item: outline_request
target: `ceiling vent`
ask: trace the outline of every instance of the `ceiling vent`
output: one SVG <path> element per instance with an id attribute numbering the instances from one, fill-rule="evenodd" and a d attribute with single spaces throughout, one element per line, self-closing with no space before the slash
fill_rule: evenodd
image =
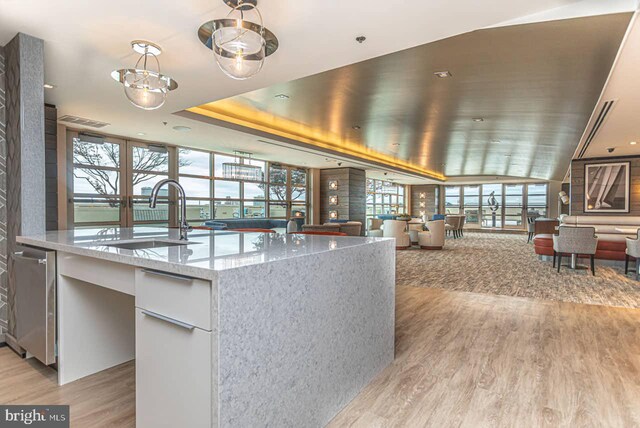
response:
<path id="1" fill-rule="evenodd" d="M 57 119 L 60 121 L 66 122 L 89 127 L 94 128 L 102 128 L 109 125 L 109 123 L 102 122 L 70 115 L 66 115 Z"/>
<path id="2" fill-rule="evenodd" d="M 586 152 L 589 146 L 597 134 L 605 120 L 607 116 L 611 110 L 615 101 L 610 99 L 609 101 L 605 101 L 592 127 L 589 131 L 586 138 L 585 142 L 578 155 L 578 159 L 582 158 Z"/>

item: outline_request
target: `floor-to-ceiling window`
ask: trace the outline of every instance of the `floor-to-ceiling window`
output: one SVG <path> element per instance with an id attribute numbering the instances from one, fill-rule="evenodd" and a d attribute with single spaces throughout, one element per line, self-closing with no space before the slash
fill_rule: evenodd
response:
<path id="1" fill-rule="evenodd" d="M 212 210 L 213 203 L 212 201 L 213 191 L 212 154 L 208 152 L 181 148 L 178 150 L 179 156 L 179 162 L 178 167 L 179 177 L 179 181 L 187 190 L 187 205 L 186 209 L 188 221 L 197 224 L 209 219 L 213 219 Z"/>
<path id="2" fill-rule="evenodd" d="M 445 186 L 444 199 L 444 213 L 456 215 L 460 214 L 461 206 L 461 186 Z"/>
<path id="3" fill-rule="evenodd" d="M 527 184 L 527 202 L 526 206 L 527 210 L 527 215 L 541 216 L 543 217 L 548 215 L 548 185 L 545 183 Z"/>
<path id="4" fill-rule="evenodd" d="M 366 214 L 369 219 L 378 215 L 391 214 L 396 214 L 405 213 L 405 186 L 400 184 L 374 179 L 367 179 L 366 184 L 367 189 L 366 206 Z"/>
<path id="5" fill-rule="evenodd" d="M 512 228 L 521 229 L 526 226 L 526 215 L 546 216 L 548 211 L 548 183 L 534 183 L 530 184 L 518 183 L 489 183 L 475 185 L 453 186 L 444 186 L 444 202 L 445 214 L 457 215 L 462 214 L 466 215 L 465 227 L 502 228 Z"/>
<path id="6" fill-rule="evenodd" d="M 524 222 L 523 216 L 524 200 L 524 184 L 504 184 L 504 227 L 509 228 L 523 228 Z"/>
<path id="7" fill-rule="evenodd" d="M 136 224 L 165 225 L 176 223 L 178 204 L 176 190 L 169 188 L 162 188 L 156 210 L 148 207 L 148 199 L 154 184 L 165 178 L 176 178 L 185 189 L 187 197 L 187 219 L 195 225 L 210 219 L 258 218 L 269 217 L 274 218 L 305 217 L 308 210 L 308 171 L 304 168 L 267 162 L 250 158 L 158 144 L 143 143 L 111 138 L 93 137 L 69 131 L 69 145 L 71 156 L 69 196 L 69 224 L 75 227 L 108 225 L 129 226 Z M 243 175 L 248 170 L 251 176 Z"/>
<path id="8" fill-rule="evenodd" d="M 502 227 L 502 203 L 503 185 L 497 183 L 493 184 L 482 184 L 482 194 L 481 198 L 482 202 L 482 227 L 494 228 L 498 228 Z"/>
<path id="9" fill-rule="evenodd" d="M 71 154 L 68 160 L 71 164 L 67 181 L 73 189 L 73 196 L 70 200 L 69 220 L 78 226 L 93 224 L 98 225 L 122 225 L 126 224 L 125 208 L 128 202 L 125 196 L 126 192 L 123 180 L 123 166 L 125 162 L 125 140 L 113 139 L 85 139 L 76 137 L 71 140 Z"/>
<path id="10" fill-rule="evenodd" d="M 161 226 L 168 226 L 170 218 L 170 210 L 168 188 L 161 189 L 156 209 L 150 209 L 148 200 L 152 190 L 156 183 L 169 177 L 170 162 L 175 155 L 175 150 L 169 151 L 167 147 L 160 145 L 152 145 L 141 143 L 129 143 L 127 147 L 128 151 L 125 178 L 127 183 L 128 207 L 126 224 L 151 224 Z"/>
<path id="11" fill-rule="evenodd" d="M 463 192 L 463 198 L 462 202 L 464 207 L 464 211 L 463 213 L 466 217 L 465 222 L 468 227 L 479 225 L 480 217 L 479 213 L 480 207 L 480 185 L 467 185 L 462 188 Z"/>
<path id="12" fill-rule="evenodd" d="M 308 174 L 306 169 L 299 168 L 281 165 L 271 165 L 269 171 L 269 218 L 282 218 L 300 216 L 306 216 L 308 196 Z"/>

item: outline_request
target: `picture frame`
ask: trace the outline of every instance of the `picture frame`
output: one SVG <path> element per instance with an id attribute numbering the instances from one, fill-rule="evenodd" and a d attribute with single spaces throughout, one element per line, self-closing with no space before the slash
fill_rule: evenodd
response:
<path id="1" fill-rule="evenodd" d="M 588 163 L 584 165 L 584 213 L 589 213 L 593 214 L 602 213 L 630 213 L 630 162 L 602 162 L 600 163 Z"/>

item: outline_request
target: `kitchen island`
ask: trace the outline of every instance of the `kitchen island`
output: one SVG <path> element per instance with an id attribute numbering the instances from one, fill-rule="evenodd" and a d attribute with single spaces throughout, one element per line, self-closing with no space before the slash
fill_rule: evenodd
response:
<path id="1" fill-rule="evenodd" d="M 138 427 L 301 427 L 322 427 L 394 358 L 395 244 L 392 239 L 211 231 L 192 231 L 186 244 L 173 229 L 141 227 L 132 229 L 115 228 L 56 231 L 40 236 L 17 237 L 21 244 L 57 251 L 57 339 L 59 383 L 64 384 L 127 361 L 136 359 L 136 421 Z"/>

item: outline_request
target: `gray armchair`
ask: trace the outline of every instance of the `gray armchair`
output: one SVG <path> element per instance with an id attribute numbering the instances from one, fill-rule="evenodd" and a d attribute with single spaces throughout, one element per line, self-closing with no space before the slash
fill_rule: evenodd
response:
<path id="1" fill-rule="evenodd" d="M 557 266 L 558 273 L 560 269 L 563 255 L 589 255 L 592 274 L 595 275 L 595 264 L 594 262 L 598 239 L 595 235 L 595 227 L 571 227 L 561 226 L 558 231 L 558 235 L 553 235 L 554 267 L 558 257 Z"/>
<path id="2" fill-rule="evenodd" d="M 528 215 L 527 220 L 527 226 L 528 238 L 527 243 L 531 242 L 531 241 L 535 235 L 535 224 L 536 218 Z"/>
<path id="3" fill-rule="evenodd" d="M 639 278 L 640 264 L 640 229 L 638 229 L 636 239 L 626 238 L 626 243 L 625 268 L 625 276 L 628 272 L 628 267 L 630 258 L 635 258 L 635 276 L 636 282 Z"/>

